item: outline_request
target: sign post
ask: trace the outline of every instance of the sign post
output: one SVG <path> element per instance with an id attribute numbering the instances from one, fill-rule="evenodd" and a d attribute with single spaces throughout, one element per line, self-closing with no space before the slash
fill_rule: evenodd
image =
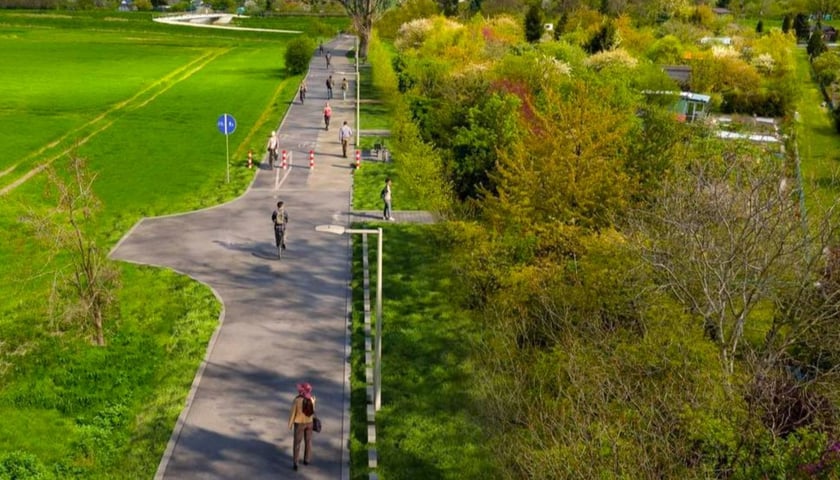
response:
<path id="1" fill-rule="evenodd" d="M 220 116 L 217 121 L 217 126 L 220 132 L 225 135 L 226 143 L 226 182 L 229 183 L 229 135 L 235 131 L 236 127 L 236 122 L 233 116 L 225 113 Z"/>

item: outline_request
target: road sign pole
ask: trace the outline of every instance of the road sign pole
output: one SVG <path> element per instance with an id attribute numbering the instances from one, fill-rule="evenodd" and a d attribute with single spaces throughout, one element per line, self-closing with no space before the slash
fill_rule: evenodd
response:
<path id="1" fill-rule="evenodd" d="M 229 158 L 229 135 L 225 135 L 226 143 L 226 183 L 229 183 L 229 169 L 230 165 Z"/>
<path id="2" fill-rule="evenodd" d="M 229 153 L 229 135 L 235 131 L 236 127 L 235 119 L 230 115 L 225 113 L 218 118 L 217 125 L 219 131 L 225 135 L 226 143 L 226 183 L 229 183 L 230 174 L 229 173 L 230 168 Z"/>

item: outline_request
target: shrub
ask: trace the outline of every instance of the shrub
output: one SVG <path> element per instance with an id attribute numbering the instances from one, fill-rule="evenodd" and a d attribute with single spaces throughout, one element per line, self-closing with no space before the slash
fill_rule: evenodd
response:
<path id="1" fill-rule="evenodd" d="M 314 42 L 308 38 L 304 37 L 300 37 L 289 42 L 285 54 L 285 63 L 289 72 L 293 75 L 302 74 L 306 72 L 309 66 L 310 59 L 314 50 Z"/>
<path id="2" fill-rule="evenodd" d="M 47 478 L 46 471 L 43 465 L 35 455 L 19 451 L 16 451 L 6 454 L 0 457 L 0 478 L 20 480 L 41 479 Z"/>

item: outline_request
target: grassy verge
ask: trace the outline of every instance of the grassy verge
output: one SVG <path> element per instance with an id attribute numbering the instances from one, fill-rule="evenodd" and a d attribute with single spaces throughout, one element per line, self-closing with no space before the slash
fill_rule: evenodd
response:
<path id="1" fill-rule="evenodd" d="M 477 326 L 453 304 L 451 293 L 457 280 L 446 260 L 445 226 L 389 225 L 384 230 L 383 281 L 383 329 L 382 408 L 377 415 L 377 449 L 379 456 L 379 479 L 463 479 L 494 478 L 497 471 L 478 425 L 473 422 L 470 412 L 471 341 L 477 333 Z M 353 285 L 353 321 L 351 469 L 352 479 L 367 479 L 367 447 L 362 288 L 361 238 L 354 239 Z M 375 278 L 375 242 L 368 243 L 372 271 L 371 278 Z"/>
<path id="2" fill-rule="evenodd" d="M 821 106 L 824 100 L 817 84 L 811 80 L 807 54 L 804 49 L 797 49 L 797 69 L 802 90 L 802 95 L 797 106 L 798 116 L 796 128 L 803 180 L 806 186 L 806 202 L 807 206 L 822 205 L 830 205 L 840 192 L 840 138 L 832 122 L 829 111 Z M 809 190 L 808 186 L 816 187 Z"/>
<path id="3" fill-rule="evenodd" d="M 390 130 L 393 119 L 392 118 L 389 110 L 380 93 L 373 84 L 370 65 L 362 65 L 360 69 L 360 97 L 362 101 L 360 105 L 360 130 Z"/>

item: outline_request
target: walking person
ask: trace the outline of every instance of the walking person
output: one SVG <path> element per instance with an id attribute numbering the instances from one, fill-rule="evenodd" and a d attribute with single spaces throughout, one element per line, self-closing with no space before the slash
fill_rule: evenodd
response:
<path id="1" fill-rule="evenodd" d="M 331 63 L 331 54 L 328 50 L 325 56 L 326 63 L 326 67 L 329 68 Z"/>
<path id="2" fill-rule="evenodd" d="M 383 219 L 386 220 L 393 221 L 395 220 L 392 215 L 392 200 L 391 179 L 386 177 L 385 185 L 380 194 L 381 198 L 384 202 Z"/>
<path id="3" fill-rule="evenodd" d="M 342 98 L 345 102 L 346 100 L 346 94 L 349 87 L 349 84 L 346 78 L 343 78 L 341 85 L 342 94 Z"/>
<path id="4" fill-rule="evenodd" d="M 279 141 L 276 135 L 276 131 L 272 131 L 269 138 L 267 145 L 267 149 L 269 157 L 269 164 L 270 168 L 274 168 L 274 164 L 277 158 L 278 151 L 279 145 Z"/>
<path id="5" fill-rule="evenodd" d="M 327 79 L 325 83 L 326 83 L 327 93 L 327 98 L 332 100 L 333 96 L 333 82 L 331 74 Z"/>
<path id="6" fill-rule="evenodd" d="M 319 56 L 323 54 L 324 52 L 323 41 L 319 42 Z"/>
<path id="7" fill-rule="evenodd" d="M 285 237 L 288 220 L 288 214 L 284 206 L 284 202 L 278 201 L 276 207 L 277 207 L 273 212 L 271 217 L 274 228 L 275 242 L 278 254 L 278 258 L 282 256 L 282 251 L 286 249 Z"/>
<path id="8" fill-rule="evenodd" d="M 307 90 L 307 86 L 305 80 L 301 83 L 301 84 L 299 88 L 299 92 L 300 104 L 304 104 L 306 94 Z"/>
<path id="9" fill-rule="evenodd" d="M 347 150 L 349 142 L 353 134 L 353 131 L 345 120 L 339 132 L 339 139 L 342 146 L 343 157 L 347 159 Z"/>
<path id="10" fill-rule="evenodd" d="M 300 455 L 300 445 L 302 440 L 304 444 L 303 464 L 308 466 L 311 460 L 314 408 L 316 399 L 312 394 L 312 386 L 308 383 L 301 383 L 297 385 L 298 394 L 293 401 L 291 408 L 289 422 L 289 429 L 294 431 L 293 436 L 293 469 L 298 471 L 298 462 Z"/>
<path id="11" fill-rule="evenodd" d="M 332 112 L 329 102 L 326 102 L 325 107 L 323 113 L 325 125 L 325 130 L 329 130 L 330 121 Z"/>

